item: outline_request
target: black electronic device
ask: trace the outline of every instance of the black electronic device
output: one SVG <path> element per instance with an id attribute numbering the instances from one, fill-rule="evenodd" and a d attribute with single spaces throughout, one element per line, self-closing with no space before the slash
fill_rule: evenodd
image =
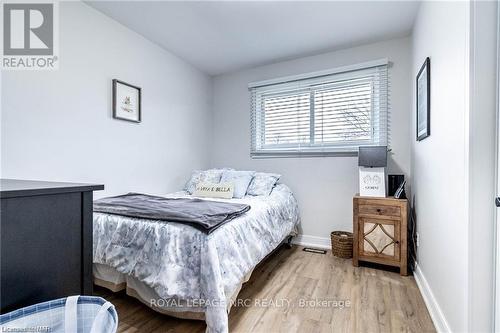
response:
<path id="1" fill-rule="evenodd" d="M 389 174 L 388 177 L 388 196 L 394 196 L 395 193 L 404 180 L 404 175 L 400 174 Z"/>

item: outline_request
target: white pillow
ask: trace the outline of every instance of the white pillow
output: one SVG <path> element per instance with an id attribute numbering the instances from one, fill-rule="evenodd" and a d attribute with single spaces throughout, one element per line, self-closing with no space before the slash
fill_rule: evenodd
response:
<path id="1" fill-rule="evenodd" d="M 189 194 L 193 194 L 195 190 L 196 185 L 201 182 L 214 183 L 219 183 L 222 175 L 223 171 L 222 169 L 211 169 L 203 171 L 199 170 L 194 170 L 189 180 L 185 185 L 185 189 Z"/>
<path id="2" fill-rule="evenodd" d="M 249 195 L 255 196 L 264 195 L 270 195 L 270 194 L 278 181 L 282 175 L 272 173 L 256 172 L 248 188 L 247 193 Z"/>
<path id="3" fill-rule="evenodd" d="M 233 197 L 234 189 L 234 185 L 230 183 L 220 183 L 216 184 L 212 183 L 208 183 L 202 182 L 204 183 L 198 183 L 195 188 L 193 195 L 199 197 L 223 198 L 229 199 Z"/>
<path id="4" fill-rule="evenodd" d="M 223 183 L 234 183 L 234 191 L 233 198 L 240 198 L 244 197 L 247 191 L 249 185 L 255 173 L 254 171 L 243 171 L 225 170 L 223 173 L 220 181 Z"/>

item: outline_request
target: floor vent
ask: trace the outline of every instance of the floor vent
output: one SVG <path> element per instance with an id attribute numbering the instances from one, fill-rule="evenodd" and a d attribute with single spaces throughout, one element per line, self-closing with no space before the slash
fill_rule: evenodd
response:
<path id="1" fill-rule="evenodd" d="M 326 250 L 311 248 L 305 247 L 304 249 L 303 247 L 303 251 L 308 252 L 319 254 L 326 254 L 327 252 Z"/>

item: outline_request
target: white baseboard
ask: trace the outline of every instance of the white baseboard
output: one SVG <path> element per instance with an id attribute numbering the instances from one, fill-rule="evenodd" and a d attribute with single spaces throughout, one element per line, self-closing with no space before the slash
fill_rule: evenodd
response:
<path id="1" fill-rule="evenodd" d="M 422 295 L 437 332 L 452 332 L 445 317 L 430 287 L 423 273 L 416 262 L 415 267 L 413 274 L 418 287 Z"/>
<path id="2" fill-rule="evenodd" d="M 318 248 L 323 249 L 331 249 L 331 242 L 330 238 L 320 237 L 300 234 L 293 238 L 292 243 L 295 244 L 303 246 Z"/>

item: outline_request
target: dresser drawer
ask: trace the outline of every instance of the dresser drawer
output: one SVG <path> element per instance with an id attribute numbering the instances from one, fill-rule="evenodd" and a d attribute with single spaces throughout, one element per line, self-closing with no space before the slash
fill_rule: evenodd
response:
<path id="1" fill-rule="evenodd" d="M 401 208 L 398 206 L 376 205 L 372 204 L 360 204 L 358 210 L 359 208 L 359 214 L 377 215 L 386 216 L 390 216 L 397 217 L 401 216 Z"/>

